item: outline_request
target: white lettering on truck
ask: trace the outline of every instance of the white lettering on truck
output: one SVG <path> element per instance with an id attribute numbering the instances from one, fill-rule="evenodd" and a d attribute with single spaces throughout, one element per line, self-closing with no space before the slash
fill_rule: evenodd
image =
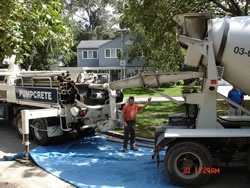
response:
<path id="1" fill-rule="evenodd" d="M 19 97 L 30 99 L 33 98 L 35 99 L 52 100 L 52 92 L 40 91 L 31 91 L 27 90 L 19 89 Z"/>

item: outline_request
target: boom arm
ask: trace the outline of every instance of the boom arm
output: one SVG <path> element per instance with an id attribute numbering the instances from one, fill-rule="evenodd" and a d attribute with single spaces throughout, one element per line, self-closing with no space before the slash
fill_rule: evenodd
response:
<path id="1" fill-rule="evenodd" d="M 204 76 L 204 74 L 203 72 L 193 71 L 188 71 L 186 72 L 171 72 L 167 73 L 151 74 L 142 73 L 134 77 L 128 78 L 126 79 L 113 82 L 110 83 L 110 88 L 113 89 L 120 89 L 131 88 L 148 87 L 152 87 L 157 86 L 164 83 L 172 82 L 180 80 L 184 80 L 191 79 L 200 78 Z"/>

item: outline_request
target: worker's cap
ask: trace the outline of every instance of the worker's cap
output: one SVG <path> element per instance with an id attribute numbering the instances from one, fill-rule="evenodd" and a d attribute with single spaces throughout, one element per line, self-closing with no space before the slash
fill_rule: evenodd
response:
<path id="1" fill-rule="evenodd" d="M 134 96 L 130 96 L 128 99 L 128 100 L 133 99 L 134 101 Z"/>

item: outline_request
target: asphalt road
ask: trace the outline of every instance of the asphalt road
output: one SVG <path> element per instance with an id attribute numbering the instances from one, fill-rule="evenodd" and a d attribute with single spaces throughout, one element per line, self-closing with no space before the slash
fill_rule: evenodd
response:
<path id="1" fill-rule="evenodd" d="M 69 188 L 73 186 L 46 172 L 40 168 L 33 164 L 22 164 L 18 162 L 12 161 L 4 161 L 3 158 L 4 155 L 13 155 L 17 153 L 22 152 L 24 148 L 13 127 L 6 123 L 0 122 L 0 188 L 41 188 L 48 188 L 52 187 Z M 225 187 L 230 188 L 250 188 L 250 176 L 246 170 L 234 169 L 220 169 L 220 174 L 213 175 L 208 183 L 201 188 L 221 188 Z M 36 147 L 36 145 L 31 142 L 31 148 Z"/>

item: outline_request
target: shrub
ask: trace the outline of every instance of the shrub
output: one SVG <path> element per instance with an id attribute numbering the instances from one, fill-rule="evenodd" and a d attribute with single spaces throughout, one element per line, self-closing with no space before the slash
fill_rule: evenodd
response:
<path id="1" fill-rule="evenodd" d="M 177 82 L 176 80 L 175 85 L 179 86 L 184 85 L 184 80 L 180 80 L 178 81 Z"/>
<path id="2" fill-rule="evenodd" d="M 169 88 L 174 86 L 176 84 L 173 82 L 168 82 L 170 83 L 165 83 L 160 85 L 160 88 Z"/>

